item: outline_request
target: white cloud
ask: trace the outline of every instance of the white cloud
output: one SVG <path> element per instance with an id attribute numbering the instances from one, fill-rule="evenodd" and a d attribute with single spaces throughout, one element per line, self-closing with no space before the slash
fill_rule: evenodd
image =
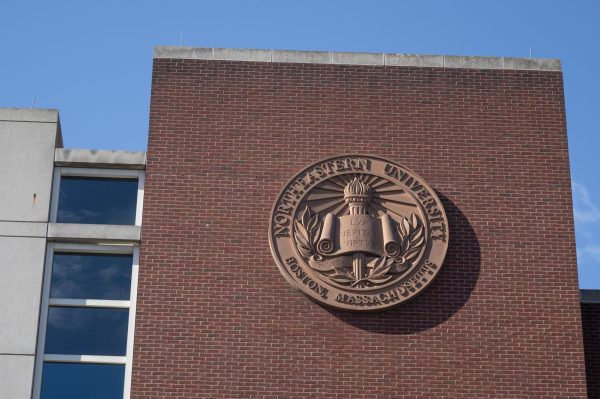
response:
<path id="1" fill-rule="evenodd" d="M 573 194 L 574 217 L 576 222 L 583 223 L 589 223 L 600 222 L 600 210 L 594 203 L 587 189 L 583 184 L 574 181 L 572 182 Z"/>
<path id="2" fill-rule="evenodd" d="M 577 252 L 579 257 L 589 259 L 593 261 L 600 262 L 600 245 L 586 245 L 586 246 L 582 248 L 578 248 Z"/>

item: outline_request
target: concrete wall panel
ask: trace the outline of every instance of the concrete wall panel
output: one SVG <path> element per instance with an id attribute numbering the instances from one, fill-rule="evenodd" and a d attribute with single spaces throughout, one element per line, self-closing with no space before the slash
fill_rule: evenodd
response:
<path id="1" fill-rule="evenodd" d="M 53 165 L 54 152 L 58 127 L 58 123 L 40 122 L 6 121 L 2 119 L 2 113 L 0 112 L 0 204 L 0 221 L 29 221 L 44 222 L 48 221 Z"/>
<path id="2" fill-rule="evenodd" d="M 15 399 L 29 399 L 31 395 L 32 378 L 34 363 L 34 356 L 0 355 L 0 398 Z"/>
<path id="3" fill-rule="evenodd" d="M 19 237 L 46 237 L 48 223 L 30 222 L 0 221 L 0 236 Z"/>
<path id="4" fill-rule="evenodd" d="M 0 237 L 0 354 L 23 354 L 34 355 L 38 328 L 38 321 L 45 252 L 45 238 L 6 237 Z M 0 397 L 13 397 L 0 395 Z"/>

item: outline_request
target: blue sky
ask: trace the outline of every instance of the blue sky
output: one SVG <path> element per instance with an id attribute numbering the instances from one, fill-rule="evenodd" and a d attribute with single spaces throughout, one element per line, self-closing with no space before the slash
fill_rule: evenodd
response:
<path id="1" fill-rule="evenodd" d="M 395 1 L 189 1 L 4 1 L 0 8 L 0 107 L 30 107 L 35 96 L 35 107 L 60 109 L 65 146 L 73 148 L 124 149 L 146 149 L 152 54 L 154 45 L 179 45 L 181 34 L 184 46 L 320 50 L 527 57 L 531 46 L 533 57 L 561 58 L 564 72 L 569 142 L 573 183 L 580 283 L 581 288 L 600 288 L 600 180 L 596 175 L 600 138 L 599 110 L 600 76 L 597 71 L 600 65 L 600 2 L 596 1 Z"/>

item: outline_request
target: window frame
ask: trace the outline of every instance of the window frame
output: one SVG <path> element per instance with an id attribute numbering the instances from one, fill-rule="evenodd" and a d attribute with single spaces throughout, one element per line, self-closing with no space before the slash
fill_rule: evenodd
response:
<path id="1" fill-rule="evenodd" d="M 45 362 L 63 363 L 98 364 L 116 364 L 125 366 L 123 399 L 129 399 L 130 397 L 136 310 L 140 248 L 139 244 L 90 244 L 68 243 L 47 243 L 44 276 L 42 291 L 42 300 L 39 324 L 32 399 L 39 399 L 41 394 L 43 366 Z M 51 354 L 44 354 L 46 333 L 47 329 L 48 313 L 50 307 L 95 307 L 121 309 L 125 308 L 129 309 L 125 356 L 73 355 Z M 69 253 L 119 254 L 132 254 L 131 288 L 129 300 L 69 299 L 50 299 L 50 290 L 54 252 Z"/>
<path id="2" fill-rule="evenodd" d="M 55 224 L 57 220 L 61 178 L 62 176 L 77 177 L 100 178 L 127 179 L 138 178 L 138 183 L 136 205 L 135 221 L 134 226 L 141 226 L 142 220 L 145 174 L 145 170 L 125 169 L 112 169 L 90 168 L 60 167 L 55 167 L 54 170 L 50 214 L 50 222 Z"/>

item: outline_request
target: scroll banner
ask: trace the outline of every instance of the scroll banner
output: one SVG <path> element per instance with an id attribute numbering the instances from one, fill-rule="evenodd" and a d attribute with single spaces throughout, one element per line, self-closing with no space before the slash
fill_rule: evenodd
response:
<path id="1" fill-rule="evenodd" d="M 400 251 L 400 246 L 396 240 L 394 232 L 393 225 L 391 218 L 387 213 L 381 216 L 382 229 L 383 237 L 383 246 L 385 254 L 390 257 L 394 257 L 398 255 Z"/>
<path id="2" fill-rule="evenodd" d="M 334 256 L 357 252 L 369 253 L 375 255 L 381 256 L 385 254 L 390 257 L 394 257 L 398 255 L 400 250 L 400 246 L 395 237 L 393 222 L 389 215 L 385 214 L 380 219 L 367 215 L 348 215 L 336 218 L 334 214 L 330 213 L 325 216 L 321 233 L 317 245 L 317 250 L 321 255 L 328 256 Z"/>
<path id="3" fill-rule="evenodd" d="M 324 255 L 328 255 L 333 253 L 335 248 L 334 247 L 335 243 L 334 239 L 335 237 L 335 217 L 333 213 L 328 213 L 325 217 L 321 234 L 320 238 L 317 244 L 317 251 Z"/>

